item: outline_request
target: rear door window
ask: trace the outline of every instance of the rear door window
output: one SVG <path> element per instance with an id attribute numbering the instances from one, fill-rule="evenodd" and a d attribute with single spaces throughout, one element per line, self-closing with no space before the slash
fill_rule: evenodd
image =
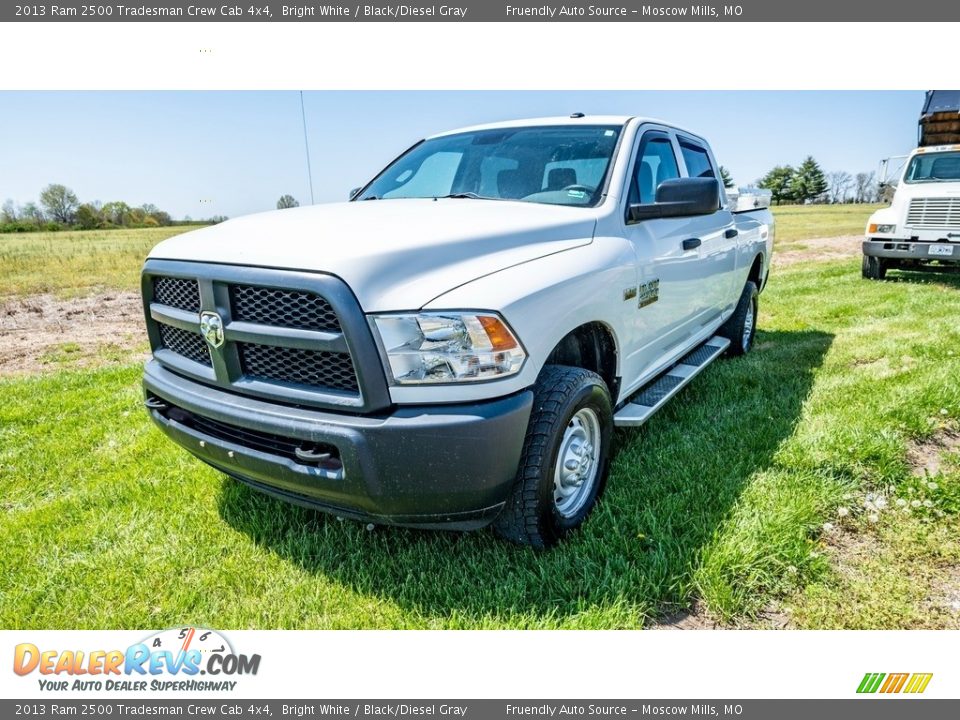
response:
<path id="1" fill-rule="evenodd" d="M 706 178 L 717 177 L 710 161 L 709 155 L 705 148 L 689 140 L 683 139 L 680 142 L 681 152 L 687 168 L 688 176 L 694 178 Z"/>

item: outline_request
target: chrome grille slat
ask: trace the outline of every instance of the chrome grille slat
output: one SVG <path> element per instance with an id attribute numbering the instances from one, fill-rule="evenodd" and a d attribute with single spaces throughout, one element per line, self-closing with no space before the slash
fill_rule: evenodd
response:
<path id="1" fill-rule="evenodd" d="M 945 197 L 943 198 L 915 198 L 910 201 L 906 222 L 906 226 L 911 228 L 936 230 L 945 229 L 953 230 L 960 229 L 960 198 Z"/>

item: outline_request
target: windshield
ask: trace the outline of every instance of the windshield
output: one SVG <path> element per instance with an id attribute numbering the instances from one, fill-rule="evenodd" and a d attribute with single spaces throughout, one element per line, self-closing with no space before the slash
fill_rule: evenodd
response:
<path id="1" fill-rule="evenodd" d="M 943 152 L 939 153 L 923 153 L 915 155 L 911 161 L 904 176 L 904 182 L 909 183 L 948 182 L 960 181 L 960 152 Z"/>
<path id="2" fill-rule="evenodd" d="M 390 164 L 355 200 L 452 197 L 521 201 L 560 205 L 591 206 L 599 202 L 606 177 L 621 128 L 617 126 L 547 126 L 482 130 L 428 139 L 414 147 Z"/>

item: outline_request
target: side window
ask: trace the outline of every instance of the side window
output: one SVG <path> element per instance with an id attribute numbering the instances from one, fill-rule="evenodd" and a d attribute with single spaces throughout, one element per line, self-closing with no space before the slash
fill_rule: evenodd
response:
<path id="1" fill-rule="evenodd" d="M 647 204 L 655 202 L 656 187 L 665 180 L 679 177 L 680 175 L 672 144 L 668 135 L 657 131 L 646 132 L 642 138 L 633 172 L 628 202 Z"/>
<path id="2" fill-rule="evenodd" d="M 707 152 L 704 148 L 688 140 L 681 140 L 680 143 L 681 150 L 687 169 L 689 177 L 696 178 L 705 178 L 716 177 Z"/>

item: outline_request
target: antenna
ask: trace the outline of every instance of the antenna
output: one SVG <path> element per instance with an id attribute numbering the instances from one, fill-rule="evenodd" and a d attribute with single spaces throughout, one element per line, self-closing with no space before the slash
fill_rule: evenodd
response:
<path id="1" fill-rule="evenodd" d="M 314 193 L 310 155 L 307 132 L 307 129 L 305 113 L 303 97 L 303 92 L 301 89 L 300 94 L 300 98 L 302 121 L 303 125 L 304 141 L 310 193 L 310 201 L 311 205 L 314 204 Z"/>

